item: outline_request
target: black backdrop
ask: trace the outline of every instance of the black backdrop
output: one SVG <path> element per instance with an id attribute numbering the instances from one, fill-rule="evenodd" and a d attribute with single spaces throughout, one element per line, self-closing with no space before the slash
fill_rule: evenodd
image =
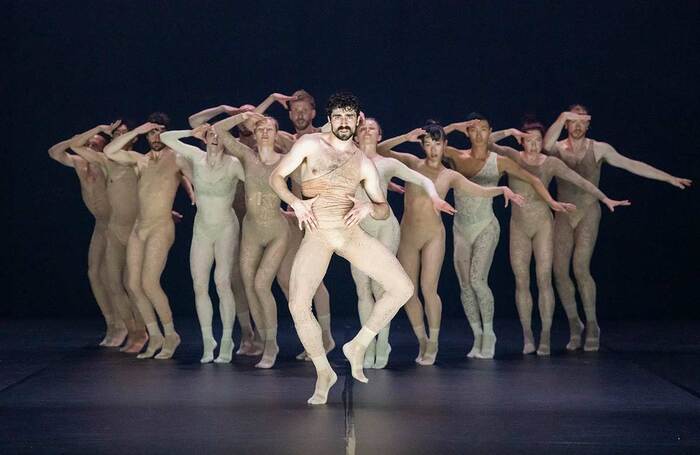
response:
<path id="1" fill-rule="evenodd" d="M 11 291 L 2 298 L 1 315 L 17 317 L 97 316 L 86 279 L 86 255 L 92 220 L 81 201 L 77 179 L 72 171 L 48 159 L 45 151 L 52 143 L 123 115 L 141 122 L 149 112 L 160 109 L 172 115 L 174 127 L 185 127 L 187 115 L 205 107 L 221 104 L 257 103 L 273 90 L 288 93 L 302 87 L 316 96 L 319 106 L 316 124 L 323 124 L 323 106 L 328 95 L 338 89 L 351 89 L 362 99 L 365 112 L 380 119 L 387 137 L 421 125 L 427 117 L 456 122 L 474 109 L 489 115 L 495 129 L 516 126 L 524 112 L 534 112 L 548 125 L 569 102 L 582 102 L 593 110 L 591 137 L 612 143 L 620 152 L 681 176 L 697 179 L 698 51 L 699 2 L 347 2 L 103 1 L 90 2 L 4 1 L 6 105 L 5 163 L 11 174 L 3 179 L 7 227 L 4 280 Z M 684 318 L 700 316 L 696 294 L 698 238 L 697 189 L 681 190 L 606 166 L 601 186 L 612 197 L 632 199 L 633 206 L 604 216 L 592 268 L 597 281 L 600 318 Z M 163 281 L 175 313 L 195 317 L 187 257 L 194 212 L 180 194 L 176 206 L 187 218 L 179 226 Z M 507 258 L 508 213 L 497 206 L 503 232 L 491 273 L 497 317 L 516 317 L 512 275 Z M 354 290 L 346 263 L 335 259 L 326 279 L 332 294 L 333 314 L 354 314 Z M 462 316 L 449 238 L 440 288 L 446 314 Z M 292 127 L 279 105 L 271 109 L 286 130 Z M 457 134 L 452 143 L 467 145 Z"/>

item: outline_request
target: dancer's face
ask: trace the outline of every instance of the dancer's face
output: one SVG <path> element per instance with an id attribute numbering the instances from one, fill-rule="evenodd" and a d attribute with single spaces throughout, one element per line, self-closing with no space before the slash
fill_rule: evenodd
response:
<path id="1" fill-rule="evenodd" d="M 209 128 L 205 135 L 205 142 L 207 146 L 207 152 L 213 151 L 214 152 L 223 152 L 223 145 L 219 139 L 219 137 L 215 132 L 214 128 Z"/>
<path id="2" fill-rule="evenodd" d="M 105 145 L 107 144 L 106 139 L 99 135 L 95 135 L 89 139 L 87 143 L 87 146 L 94 151 L 98 152 L 102 152 Z"/>
<path id="3" fill-rule="evenodd" d="M 289 118 L 292 122 L 296 131 L 302 131 L 309 127 L 316 115 L 316 112 L 309 102 L 304 100 L 290 102 Z"/>
<path id="4" fill-rule="evenodd" d="M 358 113 L 349 108 L 335 108 L 331 113 L 329 120 L 332 133 L 340 140 L 345 141 L 350 140 L 354 135 L 358 125 L 359 120 Z"/>
<path id="5" fill-rule="evenodd" d="M 584 137 L 589 128 L 590 124 L 590 120 L 568 120 L 565 125 L 569 136 L 573 139 L 580 139 Z M 587 115 L 588 113 L 582 106 L 576 106 L 571 109 L 571 113 L 572 112 L 583 115 Z"/>
<path id="6" fill-rule="evenodd" d="M 160 140 L 160 134 L 165 131 L 165 128 L 156 128 L 151 130 L 146 134 L 147 140 L 151 149 L 155 151 L 159 151 L 166 147 Z"/>
<path id="7" fill-rule="evenodd" d="M 377 122 L 371 119 L 368 119 L 358 127 L 357 132 L 359 143 L 362 145 L 376 145 L 381 139 L 381 134 Z"/>
<path id="8" fill-rule="evenodd" d="M 489 137 L 491 133 L 491 128 L 488 122 L 484 120 L 477 120 L 474 124 L 467 129 L 469 139 L 472 145 L 483 145 L 488 144 Z"/>
<path id="9" fill-rule="evenodd" d="M 259 146 L 270 146 L 274 147 L 277 129 L 276 124 L 272 119 L 266 118 L 256 123 L 254 131 L 256 142 Z"/>
<path id="10" fill-rule="evenodd" d="M 130 129 L 126 125 L 122 123 L 113 131 L 112 136 L 115 138 L 120 136 L 128 132 L 129 130 Z"/>
<path id="11" fill-rule="evenodd" d="M 536 129 L 525 131 L 529 135 L 522 140 L 523 149 L 528 153 L 540 153 L 542 149 L 542 143 L 543 139 L 540 130 Z"/>
<path id="12" fill-rule="evenodd" d="M 447 144 L 447 140 L 445 138 L 436 140 L 427 135 L 422 138 L 422 146 L 427 158 L 431 162 L 435 163 L 441 161 L 444 153 L 444 149 Z"/>

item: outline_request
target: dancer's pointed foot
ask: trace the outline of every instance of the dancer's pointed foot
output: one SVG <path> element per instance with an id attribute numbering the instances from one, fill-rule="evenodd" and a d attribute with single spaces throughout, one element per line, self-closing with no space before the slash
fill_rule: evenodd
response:
<path id="1" fill-rule="evenodd" d="M 438 341 L 427 340 L 425 352 L 421 359 L 416 363 L 426 366 L 433 365 L 436 359 L 438 351 Z"/>
<path id="2" fill-rule="evenodd" d="M 214 357 L 214 351 L 217 346 L 216 340 L 212 337 L 213 338 L 203 338 L 203 354 L 200 360 L 200 363 L 209 363 L 213 361 Z"/>
<path id="3" fill-rule="evenodd" d="M 148 334 L 145 330 L 141 330 L 129 334 L 125 343 L 120 350 L 120 352 L 123 352 L 135 354 L 140 352 L 149 340 Z"/>
<path id="4" fill-rule="evenodd" d="M 497 339 L 495 333 L 491 332 L 485 332 L 482 337 L 482 343 L 481 350 L 477 356 L 477 358 L 484 359 L 493 359 L 495 354 L 495 347 Z"/>
<path id="5" fill-rule="evenodd" d="M 162 348 L 164 341 L 163 335 L 158 334 L 150 335 L 146 351 L 142 353 L 137 355 L 137 359 L 145 359 L 154 357 L 157 351 Z"/>
<path id="6" fill-rule="evenodd" d="M 418 355 L 415 359 L 415 363 L 420 363 L 425 353 L 427 345 L 427 338 L 422 338 L 418 340 L 419 342 L 419 351 Z"/>
<path id="7" fill-rule="evenodd" d="M 154 357 L 160 360 L 173 358 L 172 357 L 175 351 L 179 345 L 181 341 L 180 335 L 174 332 L 169 334 L 164 337 L 163 345 L 161 351 Z"/>
<path id="8" fill-rule="evenodd" d="M 268 369 L 273 367 L 276 361 L 276 358 L 279 352 L 279 348 L 276 342 L 272 340 L 265 342 L 262 358 L 254 367 L 258 368 Z"/>
<path id="9" fill-rule="evenodd" d="M 234 348 L 234 344 L 233 339 L 229 337 L 230 338 L 222 338 L 218 357 L 213 361 L 216 363 L 230 363 L 232 359 L 233 350 Z"/>
<path id="10" fill-rule="evenodd" d="M 566 349 L 570 351 L 574 351 L 581 348 L 581 336 L 584 330 L 584 323 L 579 319 L 575 319 L 577 320 L 569 321 L 570 331 L 570 339 L 567 345 L 566 344 Z"/>
<path id="11" fill-rule="evenodd" d="M 368 382 L 368 378 L 364 375 L 363 368 L 364 353 L 365 349 L 356 341 L 352 340 L 344 345 L 342 349 L 343 353 L 350 363 L 351 367 L 351 373 L 354 378 L 361 382 L 366 383 Z"/>
<path id="12" fill-rule="evenodd" d="M 314 393 L 307 401 L 308 404 L 315 405 L 326 404 L 329 391 L 336 382 L 337 380 L 337 374 L 331 369 L 329 370 L 325 370 L 317 373 L 317 379 Z"/>
<path id="13" fill-rule="evenodd" d="M 378 341 L 376 352 L 375 363 L 373 367 L 375 369 L 381 369 L 385 368 L 388 363 L 390 353 L 392 349 L 389 343 L 379 343 Z"/>
<path id="14" fill-rule="evenodd" d="M 592 322 L 587 324 L 586 329 L 586 337 L 584 347 L 584 351 L 589 352 L 594 352 L 599 350 L 600 342 L 600 328 L 596 322 Z"/>

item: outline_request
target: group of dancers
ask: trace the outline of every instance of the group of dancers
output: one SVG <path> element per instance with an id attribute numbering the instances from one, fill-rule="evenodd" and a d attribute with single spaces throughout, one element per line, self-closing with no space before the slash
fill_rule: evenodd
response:
<path id="1" fill-rule="evenodd" d="M 510 259 L 516 282 L 516 305 L 522 326 L 525 354 L 548 355 L 555 302 L 552 276 L 570 325 L 569 350 L 599 348 L 600 332 L 596 315 L 596 286 L 589 269 L 601 215 L 600 201 L 611 210 L 631 203 L 610 198 L 597 187 L 603 162 L 683 189 L 692 182 L 623 156 L 609 145 L 586 137 L 591 118 L 588 108 L 577 104 L 562 113 L 548 129 L 532 118 L 519 127 L 493 132 L 488 118 L 474 112 L 464 121 L 443 126 L 434 121 L 385 141 L 379 121 L 363 114 L 356 96 L 349 93 L 332 94 L 326 106 L 327 125 L 315 128 L 316 106 L 314 98 L 302 89 L 289 96 L 274 93 L 257 106 L 217 106 L 191 115 L 188 130 L 169 130 L 168 116 L 154 112 L 145 123 L 135 128 L 123 121 L 95 127 L 49 148 L 51 158 L 76 170 L 84 202 L 96 220 L 88 255 L 88 281 L 108 327 L 101 345 L 117 347 L 140 358 L 170 359 L 180 343 L 168 301 L 160 282 L 180 215 L 172 210 L 177 188 L 182 185 L 197 208 L 191 242 L 190 266 L 203 344 L 202 362 L 230 363 L 234 348 L 232 329 L 237 315 L 242 332 L 237 355 L 261 356 L 256 368 L 272 368 L 277 356 L 277 305 L 271 289 L 275 278 L 286 297 L 304 351 L 296 358 L 312 361 L 317 371 L 316 389 L 309 404 L 323 404 L 337 378 L 325 355 L 336 347 L 331 332 L 329 293 L 322 281 L 334 252 L 351 262 L 362 329 L 343 349 L 356 380 L 367 382 L 362 368 L 384 368 L 390 356 L 389 322 L 403 305 L 418 342 L 417 364 L 432 365 L 437 356 L 442 306 L 437 287 L 445 251 L 445 229 L 440 212 L 454 216 L 454 266 L 459 283 L 461 302 L 475 339 L 468 358 L 493 359 L 497 340 L 493 325 L 494 299 L 487 279 L 501 230 L 490 200 L 501 195 L 512 208 L 510 224 Z M 533 299 L 530 290 L 530 260 L 534 254 L 541 330 L 537 344 L 531 326 Z M 219 345 L 212 332 L 213 309 L 209 289 L 212 267 L 223 329 Z M 277 101 L 288 111 L 295 133 L 280 131 L 276 119 L 263 113 Z M 404 215 L 399 223 L 386 200 L 388 190 L 404 193 Z M 472 148 L 461 150 L 448 145 L 447 135 L 456 132 L 467 135 Z M 423 157 L 395 150 L 405 141 L 421 144 Z M 140 135 L 145 135 L 150 149 L 145 155 L 132 149 Z M 571 265 L 585 315 L 585 325 L 578 315 Z M 523 151 L 497 144 L 508 136 L 515 136 Z M 547 191 L 552 178 L 557 177 L 557 199 Z M 455 209 L 443 199 L 454 189 Z M 504 172 L 509 175 L 509 186 L 497 186 Z M 405 188 L 390 181 L 395 177 L 406 182 Z"/>

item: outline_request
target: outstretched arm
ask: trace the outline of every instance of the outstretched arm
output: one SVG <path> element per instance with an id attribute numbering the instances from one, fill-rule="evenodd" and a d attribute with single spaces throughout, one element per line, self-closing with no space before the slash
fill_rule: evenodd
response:
<path id="1" fill-rule="evenodd" d="M 433 203 L 434 209 L 437 211 L 443 211 L 450 214 L 456 213 L 455 212 L 454 208 L 440 197 L 433 182 L 427 177 L 411 169 L 407 166 L 399 161 L 395 160 L 391 160 L 391 175 L 400 178 L 405 181 L 418 185 L 423 188 L 430 197 Z"/>
<path id="2" fill-rule="evenodd" d="M 665 172 L 655 168 L 643 162 L 630 159 L 617 152 L 613 147 L 606 143 L 598 142 L 594 142 L 594 151 L 596 155 L 596 159 L 603 159 L 612 166 L 618 167 L 640 176 L 665 182 L 682 189 L 691 185 L 693 180 L 673 176 Z"/>
<path id="3" fill-rule="evenodd" d="M 608 207 L 610 211 L 614 211 L 615 206 L 627 206 L 632 204 L 627 200 L 618 201 L 608 198 L 600 189 L 571 169 L 564 163 L 560 160 L 554 157 L 550 157 L 549 160 L 553 160 L 554 166 L 553 165 L 554 175 L 567 181 L 579 187 L 594 196 Z"/>
<path id="4" fill-rule="evenodd" d="M 523 169 L 512 160 L 502 156 L 498 156 L 498 165 L 499 169 L 531 185 L 537 193 L 550 207 L 553 211 L 572 211 L 577 208 L 572 204 L 558 202 L 554 200 L 540 179 Z"/>
<path id="5" fill-rule="evenodd" d="M 511 200 L 517 205 L 521 206 L 525 203 L 525 199 L 521 195 L 514 193 L 508 186 L 490 187 L 485 187 L 472 182 L 461 174 L 455 171 L 450 171 L 450 188 L 464 192 L 471 196 L 478 197 L 485 197 L 492 198 L 502 194 L 505 200 L 506 208 Z"/>
<path id="6" fill-rule="evenodd" d="M 298 98 L 294 96 L 289 96 L 278 93 L 272 93 L 261 103 L 255 108 L 254 112 L 262 114 L 275 102 L 279 102 L 287 111 L 289 109 L 288 102 L 293 101 Z"/>
<path id="7" fill-rule="evenodd" d="M 279 164 L 271 174 L 269 180 L 269 184 L 279 197 L 293 209 L 297 218 L 299 229 L 301 230 L 303 226 L 311 230 L 318 229 L 318 224 L 312 210 L 312 206 L 317 197 L 307 200 L 303 200 L 297 197 L 291 192 L 287 186 L 286 178 L 295 171 L 312 152 L 317 145 L 313 139 L 306 137 L 301 137 L 294 145 L 289 152 L 281 158 Z"/>
<path id="8" fill-rule="evenodd" d="M 519 143 L 523 137 L 527 136 L 527 133 L 524 133 L 514 128 L 494 132 L 490 135 L 488 146 L 489 150 L 514 161 L 518 159 L 520 152 L 511 147 L 498 145 L 497 142 L 510 136 L 516 137 Z"/>

